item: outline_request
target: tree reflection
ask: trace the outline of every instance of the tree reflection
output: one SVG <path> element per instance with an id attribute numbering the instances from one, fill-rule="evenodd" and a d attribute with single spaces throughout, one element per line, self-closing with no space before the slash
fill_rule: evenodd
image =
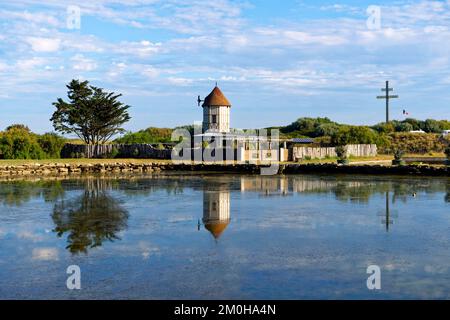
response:
<path id="1" fill-rule="evenodd" d="M 104 241 L 112 241 L 120 239 L 117 235 L 119 232 L 127 228 L 128 212 L 122 207 L 118 201 L 108 194 L 107 190 L 98 181 L 88 182 L 83 195 L 77 198 L 68 201 L 64 200 L 55 204 L 52 216 L 53 221 L 56 226 L 54 230 L 60 238 L 67 233 L 67 238 L 68 244 L 66 248 L 72 253 L 77 254 L 82 252 L 87 253 L 88 249 L 101 246 Z"/>
<path id="2" fill-rule="evenodd" d="M 35 198 L 42 197 L 47 202 L 55 201 L 63 196 L 65 191 L 62 185 L 61 181 L 32 181 L 23 180 L 19 181 L 0 182 L 0 203 L 9 206 L 20 206 L 30 201 Z"/>

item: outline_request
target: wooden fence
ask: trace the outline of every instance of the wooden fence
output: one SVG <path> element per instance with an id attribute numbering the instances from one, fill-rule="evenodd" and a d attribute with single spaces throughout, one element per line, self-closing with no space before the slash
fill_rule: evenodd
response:
<path id="1" fill-rule="evenodd" d="M 137 158 L 160 159 L 170 159 L 172 148 L 162 144 L 155 145 L 149 144 L 120 144 L 98 145 L 86 145 L 66 144 L 61 151 L 61 158 L 112 158 L 116 157 L 121 158 Z"/>
<path id="2" fill-rule="evenodd" d="M 313 159 L 323 159 L 329 157 L 336 157 L 335 147 L 322 148 L 320 147 L 293 147 L 293 151 L 292 153 L 294 162 L 299 160 L 308 158 Z M 357 157 L 373 157 L 377 155 L 377 146 L 374 144 L 361 144 L 357 145 L 347 145 L 347 155 Z"/>

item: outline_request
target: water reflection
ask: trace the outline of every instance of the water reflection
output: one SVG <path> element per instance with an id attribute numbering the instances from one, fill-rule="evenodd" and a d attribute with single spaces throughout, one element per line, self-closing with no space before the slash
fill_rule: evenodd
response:
<path id="1" fill-rule="evenodd" d="M 55 180 L 0 182 L 0 298 L 71 298 L 75 297 L 64 287 L 66 266 L 75 263 L 87 269 L 90 289 L 77 293 L 77 298 L 138 299 L 198 299 L 209 298 L 226 299 L 232 297 L 241 299 L 390 298 L 449 298 L 450 278 L 448 249 L 450 245 L 450 217 L 448 213 L 450 196 L 450 180 L 445 178 L 414 178 L 359 176 L 277 176 L 269 177 L 205 173 L 162 173 L 154 175 L 83 177 Z M 383 290 L 374 294 L 365 288 L 367 264 L 377 264 L 383 269 Z"/>
<path id="2" fill-rule="evenodd" d="M 65 191 L 61 181 L 36 181 L 21 180 L 15 181 L 0 182 L 0 204 L 8 206 L 20 206 L 36 198 L 42 197 L 44 200 L 49 202 L 54 201 L 60 198 L 64 195 Z"/>
<path id="3" fill-rule="evenodd" d="M 216 240 L 220 238 L 220 237 L 228 226 L 230 222 L 230 190 L 228 185 L 223 184 L 218 186 L 206 187 L 203 192 L 203 219 L 202 219 L 205 229 L 211 233 Z"/>
<path id="4" fill-rule="evenodd" d="M 260 198 L 293 196 L 297 194 L 311 195 L 330 194 L 339 202 L 366 205 L 376 195 L 382 196 L 384 209 L 379 215 L 386 231 L 390 231 L 398 216 L 392 209 L 398 201 L 407 203 L 417 194 L 425 195 L 441 192 L 446 203 L 450 203 L 450 184 L 448 179 L 399 179 L 370 177 L 296 176 L 236 176 L 212 174 L 201 175 L 195 174 L 160 175 L 152 176 L 112 177 L 93 177 L 69 180 L 45 181 L 47 180 L 29 181 L 0 182 L 0 205 L 21 207 L 34 199 L 41 198 L 47 202 L 54 203 L 51 215 L 55 231 L 59 237 L 67 236 L 67 249 L 73 253 L 87 252 L 91 248 L 101 246 L 104 241 L 113 241 L 119 239 L 118 234 L 127 228 L 128 213 L 117 199 L 117 195 L 121 194 L 128 198 L 150 197 L 154 193 L 164 189 L 168 195 L 175 197 L 182 194 L 187 189 L 192 188 L 202 194 L 203 215 L 196 225 L 199 229 L 203 226 L 217 241 L 230 226 L 231 193 L 257 193 Z M 82 190 L 82 194 L 75 198 L 66 195 Z"/>
<path id="5" fill-rule="evenodd" d="M 385 226 L 386 232 L 390 232 L 390 227 L 395 223 L 394 219 L 398 218 L 398 214 L 396 211 L 392 211 L 391 209 L 391 205 L 390 192 L 387 191 L 385 195 L 385 210 L 381 213 L 378 215 L 382 217 L 381 221 L 384 226 Z"/>
<path id="6" fill-rule="evenodd" d="M 90 179 L 85 182 L 85 189 L 82 195 L 74 199 L 66 200 L 62 200 L 56 203 L 51 216 L 55 226 L 54 232 L 60 237 L 67 234 L 67 240 L 68 244 L 66 248 L 72 253 L 87 253 L 88 249 L 101 246 L 104 241 L 112 241 L 120 239 L 117 234 L 127 228 L 128 213 L 113 196 L 108 193 L 111 188 L 109 181 L 96 179 L 94 180 Z"/>

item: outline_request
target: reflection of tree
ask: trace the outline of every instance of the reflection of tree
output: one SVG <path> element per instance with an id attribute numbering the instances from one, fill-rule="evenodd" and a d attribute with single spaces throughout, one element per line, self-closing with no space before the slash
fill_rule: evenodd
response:
<path id="1" fill-rule="evenodd" d="M 53 201 L 64 195 L 64 189 L 60 181 L 32 181 L 23 180 L 19 181 L 0 182 L 0 204 L 4 204 L 10 206 L 19 206 L 29 201 L 34 198 L 41 197 L 46 201 Z"/>
<path id="2" fill-rule="evenodd" d="M 114 198 L 108 195 L 106 191 L 98 189 L 98 185 L 91 189 L 87 186 L 85 192 L 81 197 L 67 201 L 61 201 L 55 204 L 52 216 L 53 221 L 56 226 L 54 230 L 60 237 L 67 232 L 68 249 L 73 253 L 87 252 L 87 249 L 99 246 L 106 240 L 111 241 L 118 239 L 117 233 L 127 228 L 128 213 Z"/>

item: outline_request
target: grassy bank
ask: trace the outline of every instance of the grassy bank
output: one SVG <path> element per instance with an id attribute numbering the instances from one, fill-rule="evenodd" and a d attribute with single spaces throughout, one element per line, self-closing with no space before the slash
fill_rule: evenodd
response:
<path id="1" fill-rule="evenodd" d="M 124 163 L 143 164 L 151 162 L 156 163 L 171 163 L 171 160 L 143 159 L 47 159 L 43 160 L 0 160 L 0 166 L 17 166 L 31 164 L 52 164 L 56 163 L 67 164 L 107 164 Z M 354 162 L 357 163 L 367 162 L 368 164 L 386 161 L 387 162 L 393 160 L 393 155 L 379 155 L 375 157 L 349 157 L 350 163 Z M 330 158 L 326 159 L 316 159 L 302 160 L 301 163 L 306 164 L 319 164 L 336 163 L 337 158 Z M 424 155 L 416 154 L 408 154 L 404 156 L 406 157 L 437 158 L 446 156 L 442 153 L 435 153 L 433 154 L 428 154 Z M 282 162 L 287 164 L 292 162 Z"/>

